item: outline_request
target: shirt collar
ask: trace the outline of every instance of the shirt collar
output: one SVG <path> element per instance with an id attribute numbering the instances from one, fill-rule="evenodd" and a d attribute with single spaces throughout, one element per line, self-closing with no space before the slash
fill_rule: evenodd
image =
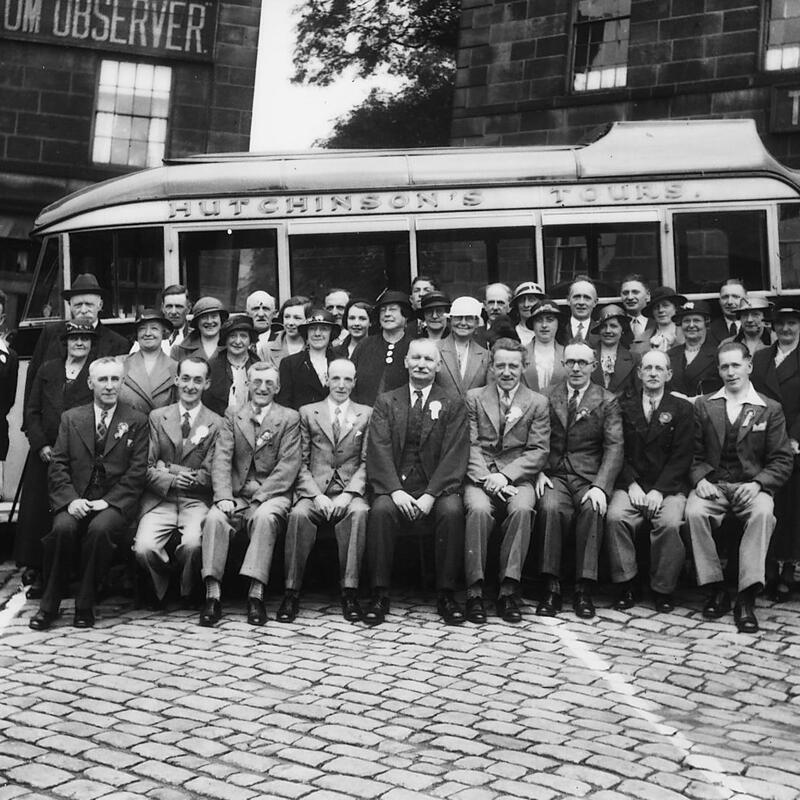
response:
<path id="1" fill-rule="evenodd" d="M 766 407 L 766 404 L 757 392 L 751 382 L 748 392 L 742 400 L 736 400 L 728 395 L 725 387 L 723 387 L 710 397 L 711 400 L 722 399 L 728 402 L 736 402 L 740 404 L 749 404 L 761 407 Z"/>
<path id="2" fill-rule="evenodd" d="M 343 420 L 347 418 L 348 410 L 349 412 L 350 402 L 349 398 L 341 404 L 337 404 L 329 398 L 327 399 L 331 420 L 335 419 L 335 413 L 337 408 L 341 409 L 341 417 Z"/>
<path id="3" fill-rule="evenodd" d="M 513 402 L 521 384 L 518 383 L 514 389 L 508 392 L 511 404 Z M 497 386 L 498 396 L 501 400 L 504 392 L 498 384 Z"/>
<path id="4" fill-rule="evenodd" d="M 182 421 L 185 413 L 189 413 L 189 417 L 190 425 L 193 426 L 195 422 L 200 411 L 201 405 L 200 403 L 192 409 L 187 409 L 183 404 L 179 402 L 179 415 Z"/>
<path id="5" fill-rule="evenodd" d="M 415 399 L 415 391 L 422 391 L 422 398 L 423 406 L 427 403 L 430 392 L 434 384 L 432 384 L 422 389 L 416 389 L 413 385 L 409 383 L 410 399 L 411 405 L 413 406 Z"/>
<path id="6" fill-rule="evenodd" d="M 591 381 L 582 388 L 578 390 L 577 404 L 580 405 L 586 392 L 591 384 Z M 574 388 L 567 383 L 566 385 L 567 391 L 567 400 L 573 395 Z"/>
<path id="7" fill-rule="evenodd" d="M 113 417 L 117 407 L 116 403 L 112 408 L 106 409 L 101 408 L 95 404 L 94 405 L 95 422 L 98 423 L 103 413 L 107 411 L 106 419 L 107 424 Z"/>
<path id="8" fill-rule="evenodd" d="M 263 422 L 264 418 L 269 411 L 271 407 L 272 403 L 266 406 L 258 413 L 255 407 L 251 402 L 250 405 L 250 412 L 252 417 L 260 424 Z"/>

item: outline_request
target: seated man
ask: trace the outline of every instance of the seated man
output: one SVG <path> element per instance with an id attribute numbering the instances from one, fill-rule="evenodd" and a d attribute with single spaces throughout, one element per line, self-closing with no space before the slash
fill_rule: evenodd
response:
<path id="1" fill-rule="evenodd" d="M 264 362 L 256 362 L 249 367 L 247 374 L 248 402 L 239 410 L 228 409 L 216 443 L 212 466 L 213 505 L 203 525 L 202 540 L 202 572 L 206 588 L 206 599 L 199 618 L 200 626 L 213 626 L 221 617 L 221 583 L 225 569 L 231 537 L 240 525 L 246 526 L 249 542 L 240 574 L 251 579 L 247 605 L 247 621 L 253 625 L 263 625 L 267 619 L 263 598 L 270 571 L 275 544 L 291 505 L 291 491 L 301 463 L 299 413 L 276 404 L 274 398 L 280 387 L 277 369 Z"/>
<path id="2" fill-rule="evenodd" d="M 495 381 L 487 386 L 470 390 L 466 396 L 470 428 L 470 453 L 464 497 L 466 516 L 465 545 L 465 562 L 467 593 L 466 618 L 475 623 L 485 623 L 486 615 L 483 600 L 483 586 L 489 537 L 493 528 L 495 514 L 503 516 L 500 558 L 500 585 L 496 611 L 505 621 L 515 623 L 522 620 L 519 598 L 519 588 L 522 569 L 529 548 L 535 501 L 534 484 L 548 457 L 550 429 L 548 404 L 546 398 L 519 383 L 525 366 L 526 347 L 518 342 L 503 337 L 492 346 L 490 372 Z"/>
<path id="3" fill-rule="evenodd" d="M 367 477 L 375 496 L 368 517 L 367 551 L 373 598 L 364 613 L 364 621 L 372 625 L 383 623 L 389 611 L 389 590 L 393 561 L 395 536 L 401 526 L 431 517 L 434 523 L 436 579 L 439 613 L 447 624 L 461 624 L 464 620 L 463 611 L 452 595 L 461 574 L 464 543 L 464 515 L 461 493 L 469 452 L 469 434 L 465 405 L 460 398 L 450 396 L 433 383 L 442 361 L 436 342 L 428 339 L 414 339 L 410 344 L 405 360 L 409 384 L 379 395 L 372 414 L 366 460 Z"/>
<path id="4" fill-rule="evenodd" d="M 148 437 L 147 417 L 117 400 L 123 377 L 123 366 L 115 357 L 103 357 L 90 364 L 88 383 L 93 395 L 93 403 L 67 410 L 62 417 L 49 471 L 50 504 L 54 512 L 53 528 L 43 539 L 44 589 L 39 610 L 30 620 L 30 628 L 43 631 L 51 626 L 56 617 L 76 556 L 80 553 L 80 584 L 75 600 L 74 626 L 82 628 L 92 627 L 95 621 L 94 612 L 96 586 L 107 571 L 114 551 L 124 538 L 128 525 L 135 517 L 146 474 Z"/>
<path id="5" fill-rule="evenodd" d="M 149 418 L 150 438 L 146 491 L 142 500 L 141 515 L 134 545 L 137 561 L 150 575 L 157 608 L 162 605 L 169 585 L 169 576 L 173 569 L 165 547 L 176 530 L 181 540 L 174 553 L 180 575 L 180 591 L 182 606 L 190 608 L 196 577 L 200 573 L 201 531 L 211 503 L 211 461 L 217 436 L 223 420 L 201 404 L 201 394 L 209 385 L 209 364 L 200 356 L 189 356 L 180 362 L 175 380 L 178 396 L 178 403 L 152 411 Z"/>
<path id="6" fill-rule="evenodd" d="M 634 582 L 638 572 L 635 543 L 636 534 L 645 523 L 650 524 L 650 581 L 656 612 L 668 612 L 674 609 L 673 593 L 685 560 L 685 551 L 680 534 L 686 500 L 688 475 L 693 453 L 694 413 L 690 403 L 665 391 L 665 386 L 671 379 L 670 359 L 662 350 L 651 350 L 643 355 L 638 371 L 643 390 L 621 401 L 625 458 L 608 511 L 606 523 L 607 543 L 612 579 L 620 589 L 614 608 L 621 610 L 631 608 L 636 602 Z"/>
<path id="7" fill-rule="evenodd" d="M 767 550 L 775 524 L 773 495 L 788 480 L 793 468 L 793 456 L 780 403 L 756 392 L 750 381 L 752 359 L 746 344 L 731 341 L 720 346 L 718 352 L 719 373 L 724 385 L 717 393 L 698 398 L 695 402 L 695 444 L 690 479 L 694 488 L 687 501 L 686 512 L 699 585 L 710 589 L 703 611 L 704 618 L 721 618 L 730 608 L 730 599 L 725 589 L 722 570 L 712 531 L 721 524 L 726 514 L 731 513 L 745 525 L 739 551 L 738 593 L 734 609 L 734 619 L 739 631 L 750 633 L 759 630 L 754 611 L 756 594 L 764 585 Z"/>
<path id="8" fill-rule="evenodd" d="M 372 408 L 349 401 L 355 382 L 355 366 L 347 359 L 334 359 L 328 366 L 329 397 L 325 400 L 300 407 L 302 463 L 295 488 L 295 502 L 288 519 L 285 547 L 286 595 L 277 615 L 277 621 L 290 622 L 296 618 L 299 607 L 299 594 L 308 557 L 314 545 L 319 525 L 328 522 L 333 524 L 338 550 L 342 613 L 346 620 L 361 620 L 361 610 L 356 597 L 365 542 L 368 506 L 364 498 L 366 486 L 366 434 Z"/>
<path id="9" fill-rule="evenodd" d="M 560 581 L 563 546 L 574 524 L 576 581 L 573 608 L 578 617 L 591 618 L 596 614 L 590 591 L 597 578 L 599 552 L 602 542 L 607 503 L 623 460 L 622 422 L 618 402 L 612 394 L 590 380 L 595 364 L 595 353 L 585 342 L 565 346 L 564 362 L 567 372 L 566 381 L 549 386 L 551 436 L 548 466 L 538 476 L 536 490 L 539 499 L 535 527 L 542 549 L 541 571 L 546 582 L 546 592 L 536 611 L 538 615 L 555 616 L 562 608 Z"/>

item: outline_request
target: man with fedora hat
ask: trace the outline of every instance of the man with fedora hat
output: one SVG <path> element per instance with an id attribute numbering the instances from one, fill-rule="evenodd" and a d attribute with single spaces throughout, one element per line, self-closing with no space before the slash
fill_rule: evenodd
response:
<path id="1" fill-rule="evenodd" d="M 436 375 L 436 383 L 449 393 L 455 393 L 465 398 L 468 391 L 486 385 L 490 359 L 489 352 L 475 341 L 475 333 L 482 328 L 482 304 L 475 298 L 464 296 L 455 299 L 449 309 L 451 333 L 449 337 L 439 343 L 442 362 L 441 368 Z"/>
<path id="2" fill-rule="evenodd" d="M 251 351 L 250 346 L 257 338 L 252 318 L 245 314 L 239 314 L 228 317 L 220 330 L 220 349 L 209 361 L 209 374 L 210 386 L 203 394 L 202 402 L 216 414 L 223 416 L 227 410 L 237 411 L 247 403 L 247 369 L 258 360 Z"/>
<path id="3" fill-rule="evenodd" d="M 438 291 L 432 291 L 423 296 L 420 300 L 420 305 L 416 312 L 417 318 L 423 325 L 423 335 L 427 338 L 438 341 L 446 339 L 449 335 L 448 320 L 448 314 L 451 303 L 450 299 L 445 293 Z"/>
<path id="4" fill-rule="evenodd" d="M 672 379 L 668 389 L 690 399 L 721 387 L 722 382 L 718 372 L 716 356 L 716 345 L 707 339 L 707 331 L 711 316 L 711 309 L 708 303 L 701 300 L 687 302 L 675 313 L 674 321 L 680 325 L 685 344 L 675 346 L 668 351 L 671 364 Z"/>
<path id="5" fill-rule="evenodd" d="M 171 348 L 170 355 L 176 362 L 190 355 L 199 355 L 209 360 L 214 356 L 221 345 L 220 340 L 221 327 L 230 315 L 218 298 L 207 296 L 199 298 L 194 305 L 192 319 L 190 323 L 192 330 L 189 336 Z"/>
<path id="6" fill-rule="evenodd" d="M 415 336 L 416 323 L 409 325 L 408 321 L 414 319 L 414 312 L 407 294 L 394 290 L 387 290 L 379 297 L 374 306 L 381 331 L 368 337 L 357 346 L 352 356 L 356 369 L 356 385 L 353 395 L 354 401 L 366 405 L 373 406 L 379 393 L 395 389 L 407 383 L 408 377 L 405 360 L 409 344 Z"/>

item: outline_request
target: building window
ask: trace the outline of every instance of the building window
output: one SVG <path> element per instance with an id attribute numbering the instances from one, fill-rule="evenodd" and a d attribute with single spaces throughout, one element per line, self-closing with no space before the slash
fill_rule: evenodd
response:
<path id="1" fill-rule="evenodd" d="M 800 68 L 800 0 L 773 0 L 769 5 L 769 15 L 766 41 L 765 62 L 765 69 L 769 71 L 776 70 L 784 70 Z"/>
<path id="2" fill-rule="evenodd" d="M 92 160 L 96 163 L 116 164 L 140 167 L 159 165 L 164 158 L 171 86 L 171 68 L 149 64 L 102 60 L 96 106 Z"/>
<path id="3" fill-rule="evenodd" d="M 573 31 L 573 90 L 578 92 L 608 89 L 626 86 L 631 0 L 578 0 Z"/>

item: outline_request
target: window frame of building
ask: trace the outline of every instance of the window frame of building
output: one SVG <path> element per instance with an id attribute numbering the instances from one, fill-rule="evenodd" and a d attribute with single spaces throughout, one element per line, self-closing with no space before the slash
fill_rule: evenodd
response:
<path id="1" fill-rule="evenodd" d="M 568 94 L 578 96 L 603 92 L 621 91 L 627 88 L 628 52 L 630 42 L 631 0 L 608 0 L 608 2 L 624 3 L 628 2 L 628 13 L 606 18 L 591 20 L 579 20 L 580 3 L 586 0 L 573 0 L 571 19 L 569 62 L 569 70 L 566 78 Z M 615 72 L 615 83 L 611 86 L 600 86 L 592 88 L 576 88 L 576 60 L 579 52 L 578 35 L 579 30 L 584 29 L 588 30 L 591 26 L 600 23 L 617 22 L 617 21 L 628 19 L 628 33 L 625 63 L 613 65 Z M 620 69 L 626 70 L 623 83 L 617 83 L 617 77 L 616 72 Z M 585 72 L 587 84 L 590 71 Z"/>

